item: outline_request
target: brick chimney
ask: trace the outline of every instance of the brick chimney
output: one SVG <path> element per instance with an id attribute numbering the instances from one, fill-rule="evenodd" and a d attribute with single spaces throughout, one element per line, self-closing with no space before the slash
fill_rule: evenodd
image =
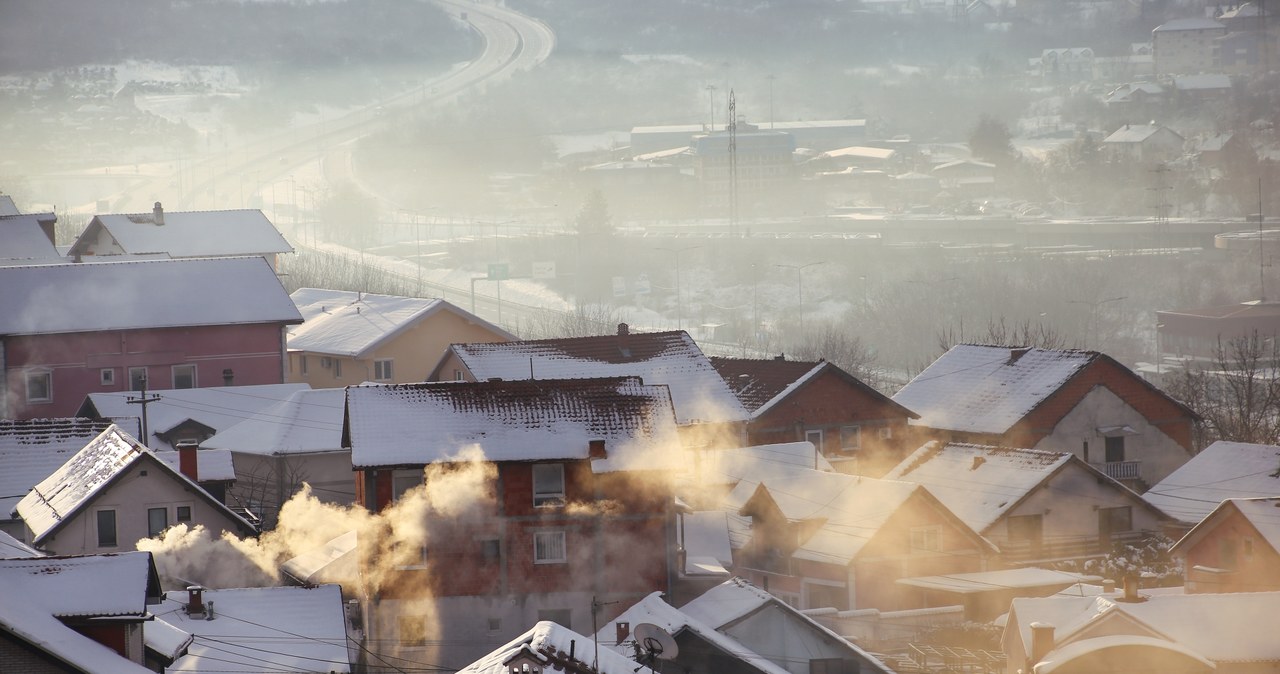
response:
<path id="1" fill-rule="evenodd" d="M 185 610 L 188 615 L 201 614 L 205 613 L 205 607 L 202 599 L 203 587 L 197 585 L 187 586 L 188 596 L 188 602 Z"/>
<path id="2" fill-rule="evenodd" d="M 158 201 L 154 203 L 153 212 L 153 221 L 155 225 L 162 226 L 165 224 L 164 219 L 164 214 L 161 202 Z"/>
<path id="3" fill-rule="evenodd" d="M 618 324 L 617 329 L 617 334 L 620 336 L 624 336 L 629 335 L 629 325 L 624 322 Z"/>
<path id="4" fill-rule="evenodd" d="M 604 439 L 593 439 L 589 441 L 589 458 L 594 459 L 603 459 L 607 458 L 607 453 Z"/>
<path id="5" fill-rule="evenodd" d="M 179 469 L 182 474 L 194 482 L 199 482 L 198 459 L 197 453 L 198 449 L 198 444 L 193 442 L 179 442 L 177 448 L 179 455 Z"/>
<path id="6" fill-rule="evenodd" d="M 1139 576 L 1131 574 L 1123 577 L 1123 596 L 1116 600 L 1127 603 L 1139 603 L 1147 600 L 1138 593 L 1139 587 Z"/>

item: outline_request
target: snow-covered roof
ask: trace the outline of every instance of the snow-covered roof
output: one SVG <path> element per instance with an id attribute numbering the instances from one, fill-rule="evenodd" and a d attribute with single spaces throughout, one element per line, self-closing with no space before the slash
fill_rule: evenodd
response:
<path id="1" fill-rule="evenodd" d="M 894 581 L 898 584 L 926 589 L 964 594 L 991 592 L 1001 592 L 1013 589 L 1050 588 L 1055 586 L 1065 588 L 1075 584 L 1102 581 L 1101 577 L 1033 567 L 1025 567 L 995 571 L 902 578 Z"/>
<path id="2" fill-rule="evenodd" d="M 1273 550 L 1280 551 L 1280 498 L 1261 498 L 1259 499 L 1232 499 L 1232 503 L 1263 537 Z"/>
<path id="3" fill-rule="evenodd" d="M 1118 87 L 1107 95 L 1105 100 L 1112 103 L 1129 101 L 1135 93 L 1142 92 L 1149 95 L 1156 96 L 1163 94 L 1164 92 L 1163 88 L 1158 84 L 1146 82 L 1125 83 Z"/>
<path id="4" fill-rule="evenodd" d="M 275 384 L 148 391 L 148 395 L 158 397 L 157 401 L 148 404 L 148 429 L 153 437 L 148 444 L 152 446 L 162 446 L 167 443 L 160 438 L 168 431 L 189 420 L 196 422 L 219 433 L 269 410 L 290 399 L 300 392 L 310 390 L 310 385 L 304 384 Z M 140 432 L 140 406 L 127 400 L 139 397 L 137 392 L 90 393 L 80 413 L 111 420 L 132 432 Z"/>
<path id="5" fill-rule="evenodd" d="M 595 656 L 592 639 L 553 622 L 542 621 L 535 624 L 531 629 L 460 670 L 458 674 L 510 674 L 505 663 L 522 653 L 546 664 L 545 671 L 554 671 L 548 661 L 546 653 L 574 654 L 573 659 L 589 668 Z M 607 648 L 601 648 L 594 670 L 598 674 L 635 674 L 638 664 L 634 661 Z"/>
<path id="6" fill-rule="evenodd" d="M 218 508 L 229 518 L 243 525 L 246 530 L 252 530 L 252 526 L 179 472 L 156 458 L 154 454 L 117 426 L 112 425 L 34 487 L 19 502 L 15 510 L 32 533 L 32 543 L 38 545 L 42 540 L 56 531 L 61 525 L 74 517 L 120 474 L 136 464 L 146 461 L 169 474 L 174 479 L 184 482 L 193 492 Z"/>
<path id="7" fill-rule="evenodd" d="M 476 380 L 570 379 L 630 376 L 641 377 L 646 384 L 663 384 L 669 386 L 678 423 L 737 421 L 747 419 L 747 412 L 711 363 L 688 334 L 681 331 L 493 343 L 454 344 L 451 349 Z"/>
<path id="8" fill-rule="evenodd" d="M 47 595 L 43 595 L 35 588 L 14 586 L 3 588 L 4 601 L 0 601 L 0 629 L 80 671 L 98 674 L 152 674 L 150 670 L 121 656 L 114 650 L 72 629 L 40 606 Z"/>
<path id="9" fill-rule="evenodd" d="M 4 531 L 0 531 L 0 559 L 35 557 L 42 556 L 42 553 L 27 545 Z"/>
<path id="10" fill-rule="evenodd" d="M 1103 143 L 1140 143 L 1144 142 L 1164 127 L 1148 124 L 1125 124 L 1104 139 Z"/>
<path id="11" fill-rule="evenodd" d="M 932 168 L 935 173 L 963 167 L 970 167 L 984 169 L 994 169 L 996 164 L 966 159 L 959 159 L 942 163 Z"/>
<path id="12" fill-rule="evenodd" d="M 1184 75 L 1174 77 L 1174 87 L 1179 90 L 1210 90 L 1231 89 L 1232 85 L 1230 79 L 1227 75 L 1219 73 L 1201 73 L 1203 74 Z"/>
<path id="13" fill-rule="evenodd" d="M 1060 649 L 1056 649 L 1047 654 L 1033 669 L 1034 674 L 1051 674 L 1063 666 L 1072 667 L 1078 664 L 1074 662 L 1077 658 L 1083 658 L 1113 648 L 1130 648 L 1137 647 L 1172 651 L 1198 661 L 1209 670 L 1217 669 L 1213 663 L 1188 648 L 1159 638 L 1136 635 L 1112 635 L 1087 639 L 1069 644 Z"/>
<path id="14" fill-rule="evenodd" d="M 1280 446 L 1218 441 L 1201 451 L 1142 495 L 1143 499 L 1181 522 L 1192 524 L 1200 522 L 1224 500 L 1232 498 L 1280 497 L 1280 477 L 1274 476 L 1280 464 Z"/>
<path id="15" fill-rule="evenodd" d="M 105 421 L 93 421 L 82 418 L 59 418 L 24 421 L 0 421 L 0 484 L 0 519 L 7 519 L 19 500 L 36 484 L 47 477 L 72 456 L 111 425 Z"/>
<path id="16" fill-rule="evenodd" d="M 295 391 L 284 400 L 269 405 L 247 418 L 221 430 L 201 443 L 202 448 L 221 448 L 237 452 L 262 455 L 282 455 L 342 451 L 342 424 L 345 402 L 345 389 L 304 389 Z"/>
<path id="17" fill-rule="evenodd" d="M 514 335 L 441 299 L 427 299 L 310 288 L 302 288 L 292 293 L 291 297 L 304 319 L 302 324 L 290 328 L 288 336 L 288 350 L 361 358 L 402 331 L 441 311 L 451 312 L 471 322 L 481 325 L 506 339 L 515 340 Z"/>
<path id="18" fill-rule="evenodd" d="M 163 224 L 157 224 L 154 212 L 138 214 L 103 214 L 95 216 L 71 248 L 72 254 L 88 252 L 103 228 L 125 252 L 131 254 L 164 253 L 173 258 L 264 255 L 293 252 L 292 248 L 263 212 L 254 208 L 215 211 L 163 212 Z"/>
<path id="19" fill-rule="evenodd" d="M 0 327 L 0 335 L 65 333 L 154 328 L 301 322 L 301 317 L 268 262 L 261 257 L 70 263 L 0 267 Z"/>
<path id="20" fill-rule="evenodd" d="M 0 214 L 0 258 L 11 260 L 22 259 L 58 259 L 62 257 L 41 226 L 41 221 L 50 221 L 55 219 L 53 214 L 24 214 L 6 215 Z"/>
<path id="21" fill-rule="evenodd" d="M 280 568 L 284 573 L 304 584 L 314 584 L 320 582 L 326 582 L 325 578 L 343 579 L 357 577 L 359 573 L 358 560 L 356 555 L 358 538 L 357 530 L 352 530 L 332 539 L 318 548 L 303 553 L 282 563 Z"/>
<path id="22" fill-rule="evenodd" d="M 226 450 L 201 448 L 197 452 L 197 477 L 200 482 L 234 481 L 236 478 L 231 451 Z M 176 471 L 180 471 L 180 452 L 172 450 L 154 451 L 155 456 Z"/>
<path id="23" fill-rule="evenodd" d="M 1047 482 L 1050 477 L 1072 460 L 1072 454 L 1038 450 L 956 443 L 943 444 L 933 441 L 919 448 L 887 473 L 884 478 L 922 484 L 957 516 L 975 531 L 983 532 L 1028 495 Z"/>
<path id="24" fill-rule="evenodd" d="M 189 615 L 186 611 L 188 591 L 167 592 L 163 603 L 153 608 L 156 618 L 193 637 L 185 655 L 174 662 L 168 670 L 176 672 L 225 672 L 229 670 L 267 671 L 350 672 L 345 615 L 340 586 L 323 585 L 314 587 L 280 587 L 204 590 L 201 598 L 206 607 L 212 606 L 212 619 L 201 613 Z"/>
<path id="25" fill-rule="evenodd" d="M 41 598 L 39 605 L 53 615 L 63 618 L 75 617 L 146 616 L 148 611 L 147 597 L 156 597 L 161 590 L 150 552 L 126 552 L 96 555 L 16 558 L 0 560 L 0 596 L 6 596 L 12 588 L 27 588 Z"/>
<path id="26" fill-rule="evenodd" d="M 1003 434 L 1099 356 L 1096 352 L 1084 351 L 973 345 L 956 345 L 946 352 L 893 396 L 894 401 L 921 415 L 911 424 L 933 428 L 982 433 Z"/>
<path id="27" fill-rule="evenodd" d="M 807 470 L 835 471 L 829 461 L 808 441 L 709 450 L 702 458 L 702 474 L 700 478 L 703 484 L 723 484 L 732 485 L 744 480 L 757 483 L 764 479 Z"/>
<path id="28" fill-rule="evenodd" d="M 1169 21 L 1156 27 L 1153 32 L 1165 32 L 1191 30 L 1225 29 L 1224 25 L 1211 19 L 1202 17 L 1193 17 L 1191 18 L 1182 18 Z"/>
<path id="29" fill-rule="evenodd" d="M 682 572 L 689 575 L 705 575 L 726 574 L 728 568 L 732 567 L 733 560 L 726 513 L 722 511 L 700 511 L 685 513 L 680 516 L 680 527 L 677 533 L 678 543 L 685 551 L 685 567 Z"/>
<path id="30" fill-rule="evenodd" d="M 1012 604 L 1012 613 L 1017 619 L 1008 628 L 1019 630 L 1024 644 L 1031 644 L 1031 622 L 1049 623 L 1055 627 L 1055 641 L 1060 644 L 1080 636 L 1089 636 L 1088 627 L 1112 612 L 1125 614 L 1150 630 L 1219 664 L 1225 662 L 1280 662 L 1280 640 L 1275 639 L 1274 624 L 1260 617 L 1273 615 L 1280 606 L 1280 592 L 1212 594 L 1163 594 L 1154 592 L 1142 595 L 1146 601 L 1129 603 L 1106 597 L 1075 597 L 1015 598 Z"/>
<path id="31" fill-rule="evenodd" d="M 603 440 L 607 458 L 592 459 L 593 471 L 676 469 L 684 463 L 667 386 L 643 384 L 637 376 L 600 379 L 503 381 L 470 383 L 449 382 L 406 385 L 366 385 L 348 387 L 344 445 L 351 447 L 353 467 L 417 466 L 453 460 L 464 447 L 479 446 L 488 461 L 587 460 L 591 440 Z"/>
<path id="32" fill-rule="evenodd" d="M 887 160 L 892 158 L 896 155 L 897 151 L 893 149 L 861 146 L 851 146 L 827 151 L 822 154 L 832 158 L 841 158 L 845 157 L 856 158 L 880 160 Z"/>
<path id="33" fill-rule="evenodd" d="M 0 216 L 4 216 L 17 215 L 21 214 L 15 203 L 10 195 L 0 194 Z"/>
<path id="34" fill-rule="evenodd" d="M 664 601 L 661 592 L 653 592 L 612 620 L 596 633 L 598 643 L 612 652 L 622 654 L 630 654 L 634 652 L 635 637 L 630 636 L 621 643 L 617 643 L 617 623 L 626 621 L 633 629 L 638 625 L 646 623 L 655 625 L 678 639 L 688 639 L 687 633 L 702 640 L 728 658 L 740 661 L 754 670 L 763 674 L 787 674 L 787 669 L 774 663 L 752 650 L 750 646 L 717 631 L 715 625 L 709 624 L 680 609 L 674 607 Z"/>

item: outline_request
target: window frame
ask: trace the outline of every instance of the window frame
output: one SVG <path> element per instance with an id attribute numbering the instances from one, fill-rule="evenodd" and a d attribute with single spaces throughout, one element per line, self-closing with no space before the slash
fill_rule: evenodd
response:
<path id="1" fill-rule="evenodd" d="M 909 546 L 911 551 L 941 552 L 942 525 L 924 525 L 911 528 L 909 534 Z"/>
<path id="2" fill-rule="evenodd" d="M 556 530 L 535 531 L 532 538 L 533 548 L 533 561 L 534 565 L 557 564 L 567 564 L 568 560 L 567 549 L 567 532 L 561 528 Z M 546 556 L 546 552 L 555 552 L 547 546 L 558 547 L 559 557 Z M 549 544 L 547 540 L 554 541 L 558 539 L 558 543 Z"/>
<path id="3" fill-rule="evenodd" d="M 115 508 L 100 508 L 95 511 L 95 537 L 98 548 L 119 548 L 119 530 L 117 512 Z M 104 541 L 104 523 L 103 519 L 105 515 L 109 515 L 110 519 L 110 538 Z"/>
<path id="4" fill-rule="evenodd" d="M 840 427 L 840 447 L 842 452 L 854 452 L 861 449 L 862 426 L 856 425 L 848 425 Z M 847 435 L 852 434 L 854 440 L 852 444 L 847 443 Z"/>
<path id="5" fill-rule="evenodd" d="M 337 358 L 333 358 L 333 371 L 335 379 L 341 379 L 342 375 L 341 359 Z"/>
<path id="6" fill-rule="evenodd" d="M 115 368 L 100 368 L 100 386 L 114 386 L 116 382 L 115 379 Z"/>
<path id="7" fill-rule="evenodd" d="M 383 358 L 373 360 L 374 370 L 374 381 L 392 381 L 394 369 L 393 364 L 395 359 L 389 358 Z"/>
<path id="8" fill-rule="evenodd" d="M 171 385 L 174 390 L 182 390 L 198 388 L 197 371 L 197 367 L 193 364 L 176 364 L 171 367 Z M 178 383 L 180 371 L 190 371 L 190 386 L 179 387 Z"/>
<path id="9" fill-rule="evenodd" d="M 824 433 L 822 429 L 806 429 L 804 432 L 804 441 L 812 443 L 819 452 L 824 452 Z M 811 438 L 816 437 L 816 442 Z"/>
<path id="10" fill-rule="evenodd" d="M 53 402 L 53 383 L 52 370 L 44 369 L 38 369 L 36 370 L 29 370 L 24 373 L 24 379 L 26 399 L 26 403 L 48 403 Z M 32 396 L 32 383 L 36 380 L 43 380 L 44 391 L 42 396 Z"/>
<path id="11" fill-rule="evenodd" d="M 535 508 L 556 508 L 563 507 L 567 502 L 567 494 L 565 468 L 564 463 L 534 463 L 531 467 L 531 481 L 532 503 Z M 544 473 L 549 469 L 556 469 L 558 475 L 559 491 L 539 491 L 539 485 L 540 481 L 539 476 L 540 471 L 544 472 L 543 483 L 547 477 Z"/>
<path id="12" fill-rule="evenodd" d="M 160 535 L 169 528 L 169 510 L 167 506 L 161 506 L 157 507 L 147 507 L 147 516 L 148 538 L 154 538 Z M 163 523 L 161 527 L 157 529 L 154 517 L 158 514 L 163 518 Z"/>
<path id="13" fill-rule="evenodd" d="M 176 524 L 183 524 L 192 522 L 194 513 L 191 505 L 175 505 L 174 522 Z M 186 511 L 184 519 L 183 513 L 184 509 Z"/>
<path id="14" fill-rule="evenodd" d="M 1105 463 L 1120 463 L 1125 461 L 1126 451 L 1125 435 L 1104 436 L 1104 459 Z M 1119 459 L 1113 458 L 1118 453 Z"/>

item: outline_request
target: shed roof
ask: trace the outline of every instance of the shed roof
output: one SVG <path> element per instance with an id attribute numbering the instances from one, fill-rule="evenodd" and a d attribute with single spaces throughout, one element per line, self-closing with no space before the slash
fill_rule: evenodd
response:
<path id="1" fill-rule="evenodd" d="M 685 331 L 675 331 L 494 343 L 454 344 L 450 351 L 461 360 L 474 378 L 480 381 L 492 380 L 567 379 L 636 376 L 648 384 L 661 384 L 669 386 L 677 420 L 683 424 L 698 421 L 739 421 L 747 418 L 747 412 L 708 359 Z"/>
<path id="2" fill-rule="evenodd" d="M 163 224 L 157 224 L 154 211 L 140 214 L 101 214 L 94 217 L 72 246 L 71 254 L 86 254 L 102 230 L 106 231 L 127 254 L 164 253 L 174 258 L 266 255 L 293 252 L 292 248 L 260 209 L 236 209 L 215 211 L 163 212 Z"/>
<path id="3" fill-rule="evenodd" d="M 620 470 L 665 470 L 679 467 L 683 461 L 669 394 L 665 386 L 643 384 L 637 376 L 578 380 L 538 380 L 373 386 L 368 385 L 348 387 L 343 444 L 352 448 L 352 464 L 357 468 L 404 465 L 415 466 L 451 461 L 465 447 L 479 446 L 488 461 L 587 460 L 591 440 L 604 440 L 608 458 L 592 460 L 592 468 L 599 473 Z"/>
<path id="4" fill-rule="evenodd" d="M 0 335 L 49 334 L 156 328 L 267 323 L 296 323 L 303 320 L 267 261 L 260 257 L 196 259 L 112 261 L 0 267 L 0 323 Z"/>

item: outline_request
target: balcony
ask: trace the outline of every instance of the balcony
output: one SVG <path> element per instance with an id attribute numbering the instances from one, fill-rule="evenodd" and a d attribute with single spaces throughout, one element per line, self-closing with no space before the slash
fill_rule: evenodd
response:
<path id="1" fill-rule="evenodd" d="M 1108 462 L 1101 464 L 1094 464 L 1094 466 L 1103 472 L 1108 476 L 1118 481 L 1131 481 L 1141 479 L 1140 469 L 1141 467 L 1141 461 L 1120 461 L 1118 462 Z"/>

